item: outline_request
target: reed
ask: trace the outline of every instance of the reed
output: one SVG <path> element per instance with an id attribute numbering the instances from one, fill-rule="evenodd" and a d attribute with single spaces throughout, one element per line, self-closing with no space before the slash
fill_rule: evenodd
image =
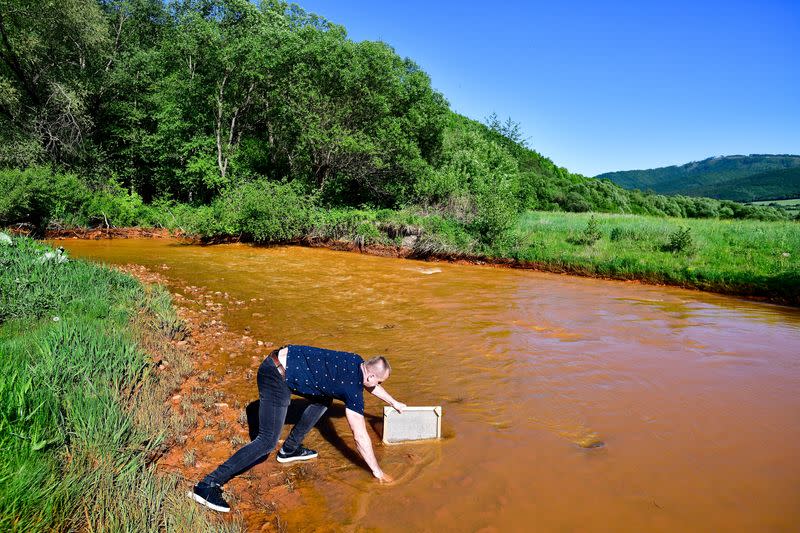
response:
<path id="1" fill-rule="evenodd" d="M 183 496 L 179 479 L 156 471 L 152 460 L 162 454 L 183 428 L 165 405 L 166 397 L 191 370 L 191 364 L 178 351 L 168 351 L 169 341 L 186 335 L 164 288 L 144 286 L 127 274 L 81 261 L 56 262 L 42 259 L 51 249 L 28 238 L 15 238 L 11 244 L 0 245 L 0 467 L 0 531 L 86 530 L 91 531 L 240 531 L 240 524 L 218 522 Z M 159 371 L 146 349 L 147 345 L 165 348 L 171 363 L 169 372 Z"/>

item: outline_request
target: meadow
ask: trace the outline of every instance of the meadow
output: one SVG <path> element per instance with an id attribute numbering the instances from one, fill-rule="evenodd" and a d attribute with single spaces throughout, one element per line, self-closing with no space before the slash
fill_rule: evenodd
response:
<path id="1" fill-rule="evenodd" d="M 797 304 L 800 300 L 800 230 L 796 222 L 769 222 L 748 220 L 682 219 L 634 215 L 536 212 L 522 214 L 513 232 L 512 245 L 498 247 L 488 255 L 512 257 L 522 261 L 538 263 L 550 269 L 559 269 L 618 279 L 634 279 L 750 296 L 765 296 L 778 301 Z"/>
<path id="2" fill-rule="evenodd" d="M 144 285 L 124 273 L 81 261 L 68 260 L 58 252 L 30 238 L 0 238 L 0 388 L 0 531 L 238 531 L 239 525 L 214 522 L 181 493 L 181 479 L 156 471 L 154 463 L 178 434 L 189 429 L 192 421 L 173 412 L 164 400 L 193 371 L 190 359 L 176 351 L 169 351 L 170 342 L 187 334 L 164 288 Z M 160 369 L 150 353 L 157 346 L 169 361 L 168 371 Z"/>
<path id="3" fill-rule="evenodd" d="M 774 200 L 770 200 L 750 202 L 753 205 L 757 205 L 771 207 L 780 206 L 780 208 L 784 210 L 790 215 L 795 217 L 800 215 L 800 198 L 792 198 L 794 199 Z"/>

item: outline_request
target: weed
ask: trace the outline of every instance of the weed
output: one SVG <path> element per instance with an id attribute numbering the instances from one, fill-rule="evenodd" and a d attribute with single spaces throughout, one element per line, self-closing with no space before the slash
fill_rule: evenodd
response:
<path id="1" fill-rule="evenodd" d="M 231 439 L 231 445 L 234 450 L 236 450 L 247 444 L 247 442 L 244 438 L 239 435 L 234 435 Z"/>
<path id="2" fill-rule="evenodd" d="M 196 465 L 196 449 L 192 449 L 186 451 L 183 456 L 183 465 L 192 467 Z"/>

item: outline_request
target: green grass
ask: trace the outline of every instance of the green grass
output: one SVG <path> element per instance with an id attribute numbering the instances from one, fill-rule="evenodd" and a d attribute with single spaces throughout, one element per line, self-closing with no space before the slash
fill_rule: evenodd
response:
<path id="1" fill-rule="evenodd" d="M 765 205 L 776 204 L 784 206 L 791 205 L 800 205 L 800 198 L 794 198 L 796 199 L 773 200 L 766 200 L 749 202 L 756 205 Z"/>
<path id="2" fill-rule="evenodd" d="M 49 248 L 28 238 L 15 238 L 12 244 L 0 244 L 0 531 L 86 530 L 91 531 L 204 531 L 237 530 L 239 526 L 216 522 L 181 494 L 179 479 L 156 472 L 151 460 L 163 452 L 177 432 L 185 429 L 180 419 L 163 406 L 167 396 L 191 371 L 191 364 L 177 353 L 170 353 L 172 372 L 158 372 L 144 345 L 169 346 L 168 340 L 185 334 L 167 292 L 160 287 L 147 287 L 123 273 L 80 261 L 60 263 L 40 260 Z"/>
<path id="3" fill-rule="evenodd" d="M 776 205 L 787 212 L 791 215 L 796 215 L 800 214 L 800 198 L 796 198 L 794 199 L 774 200 L 770 200 L 750 202 L 750 203 L 755 205 L 772 206 Z"/>
<path id="4" fill-rule="evenodd" d="M 495 247 L 490 254 L 496 257 L 507 257 L 537 263 L 542 267 L 621 279 L 638 279 L 728 293 L 766 297 L 794 304 L 800 303 L 800 224 L 793 222 L 769 222 L 734 220 L 660 218 L 630 215 L 529 212 L 521 216 L 510 243 Z M 600 237 L 591 243 L 581 237 L 589 227 L 593 216 Z"/>

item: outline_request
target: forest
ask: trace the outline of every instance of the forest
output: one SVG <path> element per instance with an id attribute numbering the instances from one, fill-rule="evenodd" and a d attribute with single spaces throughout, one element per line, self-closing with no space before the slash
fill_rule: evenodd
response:
<path id="1" fill-rule="evenodd" d="M 279 1 L 215 0 L 72 0 L 68 2 L 1 1 L 0 15 L 0 186 L 6 193 L 0 201 L 0 225 L 28 223 L 43 231 L 48 225 L 71 226 L 179 225 L 197 232 L 241 233 L 240 228 L 226 227 L 219 214 L 251 193 L 254 203 L 275 193 L 313 209 L 412 209 L 423 215 L 433 213 L 459 224 L 481 242 L 491 243 L 507 235 L 520 214 L 529 210 L 622 213 L 678 217 L 784 220 L 790 217 L 781 209 L 700 198 L 659 195 L 622 189 L 608 180 L 587 178 L 564 169 L 526 145 L 517 123 L 490 115 L 481 122 L 453 113 L 444 96 L 432 87 L 430 77 L 410 59 L 401 57 L 386 42 L 350 41 L 344 28 L 294 5 Z"/>

